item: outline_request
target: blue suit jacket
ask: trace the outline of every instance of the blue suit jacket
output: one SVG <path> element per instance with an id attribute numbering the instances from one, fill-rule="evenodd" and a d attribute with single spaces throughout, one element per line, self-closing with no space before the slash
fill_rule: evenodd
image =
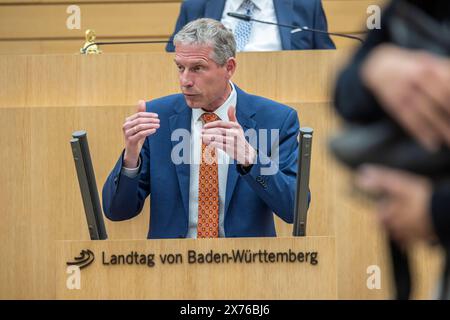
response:
<path id="1" fill-rule="evenodd" d="M 327 31 L 327 20 L 322 5 L 321 0 L 273 0 L 278 23 L 302 27 L 306 26 L 310 28 Z M 183 26 L 192 21 L 201 18 L 211 18 L 219 21 L 221 20 L 226 0 L 185 0 L 182 4 L 174 32 L 170 39 L 172 41 L 174 36 Z M 324 34 L 309 32 L 298 32 L 294 34 L 290 33 L 291 29 L 287 28 L 279 28 L 280 36 L 283 50 L 318 49 L 335 49 L 335 45 L 328 35 Z M 167 51 L 173 52 L 175 48 L 172 42 L 169 42 L 166 47 Z"/>
<path id="2" fill-rule="evenodd" d="M 133 179 L 121 174 L 123 154 L 108 177 L 103 189 L 103 207 L 106 217 L 115 221 L 130 219 L 140 213 L 146 197 L 150 194 L 150 223 L 148 238 L 184 238 L 188 233 L 190 168 L 189 164 L 174 164 L 171 158 L 172 148 L 180 142 L 171 140 L 171 134 L 175 129 L 182 128 L 190 132 L 192 110 L 187 105 L 183 95 L 177 94 L 147 102 L 146 111 L 159 113 L 160 128 L 152 135 L 146 139 L 141 152 L 141 165 L 139 175 Z M 235 162 L 229 164 L 224 211 L 224 227 L 226 237 L 257 237 L 276 236 L 273 211 L 287 223 L 293 223 L 294 203 L 295 199 L 298 147 L 297 136 L 299 129 L 299 124 L 296 111 L 289 107 L 264 98 L 247 94 L 235 86 L 237 93 L 237 101 L 236 116 L 243 129 L 279 129 L 279 171 L 274 175 L 262 175 L 260 169 L 265 166 L 257 162 L 247 174 L 241 174 Z M 269 143 L 266 154 L 259 152 L 259 156 L 268 160 L 272 151 Z"/>

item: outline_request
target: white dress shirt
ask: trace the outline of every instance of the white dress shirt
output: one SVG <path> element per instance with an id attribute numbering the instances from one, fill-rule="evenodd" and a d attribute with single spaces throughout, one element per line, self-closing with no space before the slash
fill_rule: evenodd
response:
<path id="1" fill-rule="evenodd" d="M 198 219 L 199 167 L 201 156 L 201 132 L 203 125 L 202 121 L 200 117 L 205 111 L 199 108 L 192 110 L 191 129 L 191 155 L 190 176 L 189 199 L 189 223 L 188 238 L 197 238 L 197 229 Z M 219 237 L 225 237 L 224 226 L 224 211 L 226 190 L 228 169 L 229 157 L 223 150 L 216 149 L 218 164 L 219 196 Z M 228 108 L 231 106 L 236 106 L 237 96 L 234 86 L 230 81 L 232 91 L 226 101 L 214 113 L 223 121 L 229 121 L 228 114 Z"/>
<path id="2" fill-rule="evenodd" d="M 278 26 L 253 22 L 252 30 L 249 41 L 243 51 L 275 51 L 282 50 L 281 40 Z M 256 7 L 253 13 L 253 18 L 260 20 L 278 23 L 277 20 L 273 0 L 252 0 Z M 234 32 L 235 28 L 240 20 L 228 16 L 227 12 L 235 12 L 243 14 L 246 14 L 245 10 L 240 7 L 244 0 L 228 0 L 226 1 L 221 21 L 225 27 L 233 31 Z"/>
<path id="3" fill-rule="evenodd" d="M 190 173 L 189 200 L 189 226 L 187 238 L 197 238 L 199 183 L 199 167 L 201 156 L 201 132 L 203 125 L 201 115 L 206 112 L 200 108 L 192 109 L 191 128 L 191 137 L 190 152 L 191 156 Z M 219 196 L 219 237 L 225 237 L 224 224 L 224 210 L 228 170 L 228 166 L 230 159 L 228 155 L 222 150 L 216 149 L 218 164 Z M 237 94 L 233 84 L 230 82 L 232 90 L 228 98 L 214 113 L 223 121 L 229 121 L 228 114 L 228 110 L 231 105 L 236 107 L 237 99 Z M 130 168 L 122 167 L 122 174 L 132 178 L 136 177 L 138 173 L 140 165 L 140 159 L 137 168 Z"/>

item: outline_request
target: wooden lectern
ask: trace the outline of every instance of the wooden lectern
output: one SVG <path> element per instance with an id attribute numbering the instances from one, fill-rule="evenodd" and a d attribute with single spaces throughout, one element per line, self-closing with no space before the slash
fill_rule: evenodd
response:
<path id="1" fill-rule="evenodd" d="M 337 286 L 335 244 L 334 237 L 293 237 L 291 238 L 257 238 L 157 240 L 83 241 L 58 241 L 56 259 L 56 299 L 253 299 L 337 299 Z M 78 270 L 71 268 L 66 263 L 74 262 L 83 250 L 90 250 L 92 258 L 87 258 L 93 262 Z"/>

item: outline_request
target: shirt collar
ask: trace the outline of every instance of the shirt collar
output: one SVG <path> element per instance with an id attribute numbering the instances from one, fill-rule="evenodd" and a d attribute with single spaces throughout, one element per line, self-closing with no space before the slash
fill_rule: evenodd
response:
<path id="1" fill-rule="evenodd" d="M 230 81 L 231 88 L 231 92 L 226 101 L 217 109 L 213 112 L 223 121 L 229 121 L 228 114 L 228 110 L 230 106 L 235 106 L 236 109 L 236 103 L 237 99 L 236 98 L 237 94 L 233 83 Z M 202 114 L 207 112 L 200 108 L 194 108 L 196 109 L 192 109 L 192 116 L 195 121 L 200 121 L 200 118 Z"/>
<path id="2" fill-rule="evenodd" d="M 231 5 L 230 8 L 231 12 L 236 12 L 241 6 L 245 0 L 228 0 L 226 1 L 231 1 Z M 263 7 L 263 3 L 269 0 L 252 0 L 252 1 L 257 9 L 261 9 Z"/>

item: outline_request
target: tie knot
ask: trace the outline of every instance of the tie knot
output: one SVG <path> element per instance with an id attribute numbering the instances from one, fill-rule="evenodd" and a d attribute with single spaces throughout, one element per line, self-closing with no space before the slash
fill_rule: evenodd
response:
<path id="1" fill-rule="evenodd" d="M 216 121 L 220 119 L 215 113 L 213 113 L 208 112 L 201 115 L 201 118 L 204 124 L 215 121 Z"/>
<path id="2" fill-rule="evenodd" d="M 246 14 L 249 15 L 251 15 L 252 14 L 254 9 L 255 9 L 255 4 L 250 0 L 246 0 L 241 4 L 242 9 L 246 10 Z"/>

